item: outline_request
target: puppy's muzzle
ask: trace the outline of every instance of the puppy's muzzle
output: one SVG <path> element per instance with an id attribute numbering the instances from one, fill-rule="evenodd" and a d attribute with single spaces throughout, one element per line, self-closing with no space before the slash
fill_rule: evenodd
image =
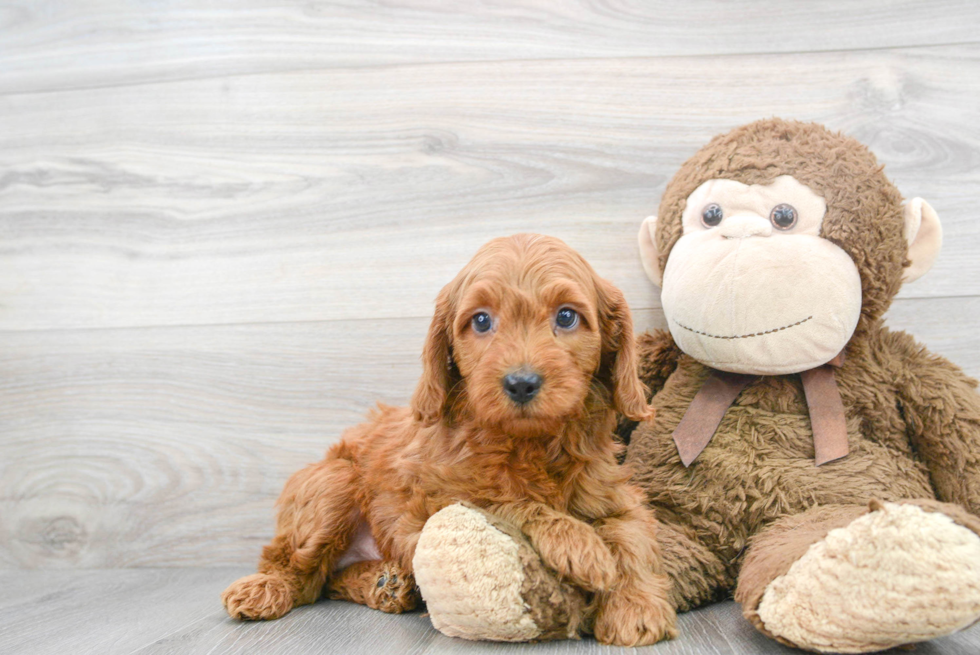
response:
<path id="1" fill-rule="evenodd" d="M 523 369 L 507 375 L 502 379 L 502 385 L 505 392 L 513 401 L 519 405 L 524 405 L 533 399 L 539 391 L 543 383 L 543 378 L 538 374 L 529 370 Z"/>

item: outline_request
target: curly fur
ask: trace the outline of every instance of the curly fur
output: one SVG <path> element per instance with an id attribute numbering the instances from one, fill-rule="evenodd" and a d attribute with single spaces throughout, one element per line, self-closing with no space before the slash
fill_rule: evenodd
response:
<path id="1" fill-rule="evenodd" d="M 622 293 L 597 276 L 585 260 L 557 239 L 533 235 L 521 235 L 490 241 L 439 295 L 423 353 L 423 372 L 409 409 L 380 406 L 364 423 L 348 431 L 323 460 L 293 475 L 282 492 L 276 537 L 263 553 L 258 574 L 233 583 L 222 597 L 231 616 L 242 618 L 277 618 L 294 606 L 315 601 L 325 581 L 331 580 L 330 594 L 386 608 L 366 586 L 376 585 L 366 564 L 350 575 L 333 574 L 333 565 L 349 546 L 360 516 L 368 522 L 385 562 L 397 565 L 402 580 L 411 575 L 415 546 L 428 516 L 453 503 L 466 500 L 513 524 L 525 534 L 544 562 L 563 578 L 596 595 L 594 630 L 599 640 L 626 645 L 650 643 L 675 633 L 673 609 L 667 599 L 667 578 L 661 573 L 652 512 L 642 506 L 640 492 L 627 484 L 628 472 L 615 462 L 619 447 L 612 437 L 616 409 L 637 420 L 653 416 L 638 376 L 632 321 Z M 539 394 L 526 406 L 515 405 L 502 390 L 501 378 L 520 367 L 531 367 L 545 378 Z M 581 323 L 573 330 L 558 330 L 552 321 L 557 310 L 565 305 L 576 309 Z M 491 313 L 496 327 L 485 335 L 473 331 L 470 320 L 478 310 Z"/>

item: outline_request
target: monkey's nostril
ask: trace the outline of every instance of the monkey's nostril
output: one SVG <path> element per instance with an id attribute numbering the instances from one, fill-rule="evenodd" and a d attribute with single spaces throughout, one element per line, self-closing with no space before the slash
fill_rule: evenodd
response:
<path id="1" fill-rule="evenodd" d="M 543 383 L 543 378 L 536 373 L 524 370 L 506 375 L 502 380 L 502 384 L 505 392 L 515 403 L 523 405 L 530 401 L 539 391 Z"/>

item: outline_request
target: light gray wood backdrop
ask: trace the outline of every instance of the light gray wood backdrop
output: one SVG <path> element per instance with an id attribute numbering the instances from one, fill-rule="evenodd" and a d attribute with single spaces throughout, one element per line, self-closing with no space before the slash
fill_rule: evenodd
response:
<path id="1" fill-rule="evenodd" d="M 980 226 L 980 2 L 644 2 L 637 0 L 478 3 L 426 0 L 323 2 L 118 2 L 25 0 L 0 4 L 0 568 L 252 565 L 272 529 L 274 499 L 289 473 L 314 459 L 377 400 L 403 404 L 412 390 L 433 297 L 487 238 L 522 231 L 549 233 L 565 239 L 626 292 L 642 329 L 663 324 L 657 294 L 639 267 L 634 235 L 677 167 L 712 135 L 771 115 L 822 122 L 868 143 L 906 196 L 924 196 L 943 218 L 947 244 L 932 273 L 901 291 L 889 321 L 980 376 Z"/>

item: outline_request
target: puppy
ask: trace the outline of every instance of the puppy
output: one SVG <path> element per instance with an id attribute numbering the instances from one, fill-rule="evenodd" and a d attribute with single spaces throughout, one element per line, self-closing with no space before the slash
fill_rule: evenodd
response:
<path id="1" fill-rule="evenodd" d="M 234 582 L 221 597 L 232 618 L 271 619 L 318 598 L 326 582 L 328 594 L 394 613 L 410 609 L 419 601 L 412 576 L 413 555 L 421 530 L 431 515 L 454 502 L 468 501 L 519 527 L 550 569 L 595 596 L 593 630 L 598 641 L 627 646 L 648 644 L 676 634 L 674 610 L 667 599 L 669 581 L 661 571 L 654 518 L 616 460 L 618 448 L 612 436 L 617 410 L 635 421 L 653 416 L 637 373 L 632 319 L 621 291 L 599 277 L 582 257 L 558 239 L 523 233 L 489 242 L 439 295 L 423 353 L 423 373 L 408 409 L 381 406 L 330 449 L 325 459 L 291 476 L 280 498 L 276 537 L 263 551 L 258 573 Z M 382 558 L 334 571 L 339 560 L 351 547 L 362 520 L 369 526 Z"/>

